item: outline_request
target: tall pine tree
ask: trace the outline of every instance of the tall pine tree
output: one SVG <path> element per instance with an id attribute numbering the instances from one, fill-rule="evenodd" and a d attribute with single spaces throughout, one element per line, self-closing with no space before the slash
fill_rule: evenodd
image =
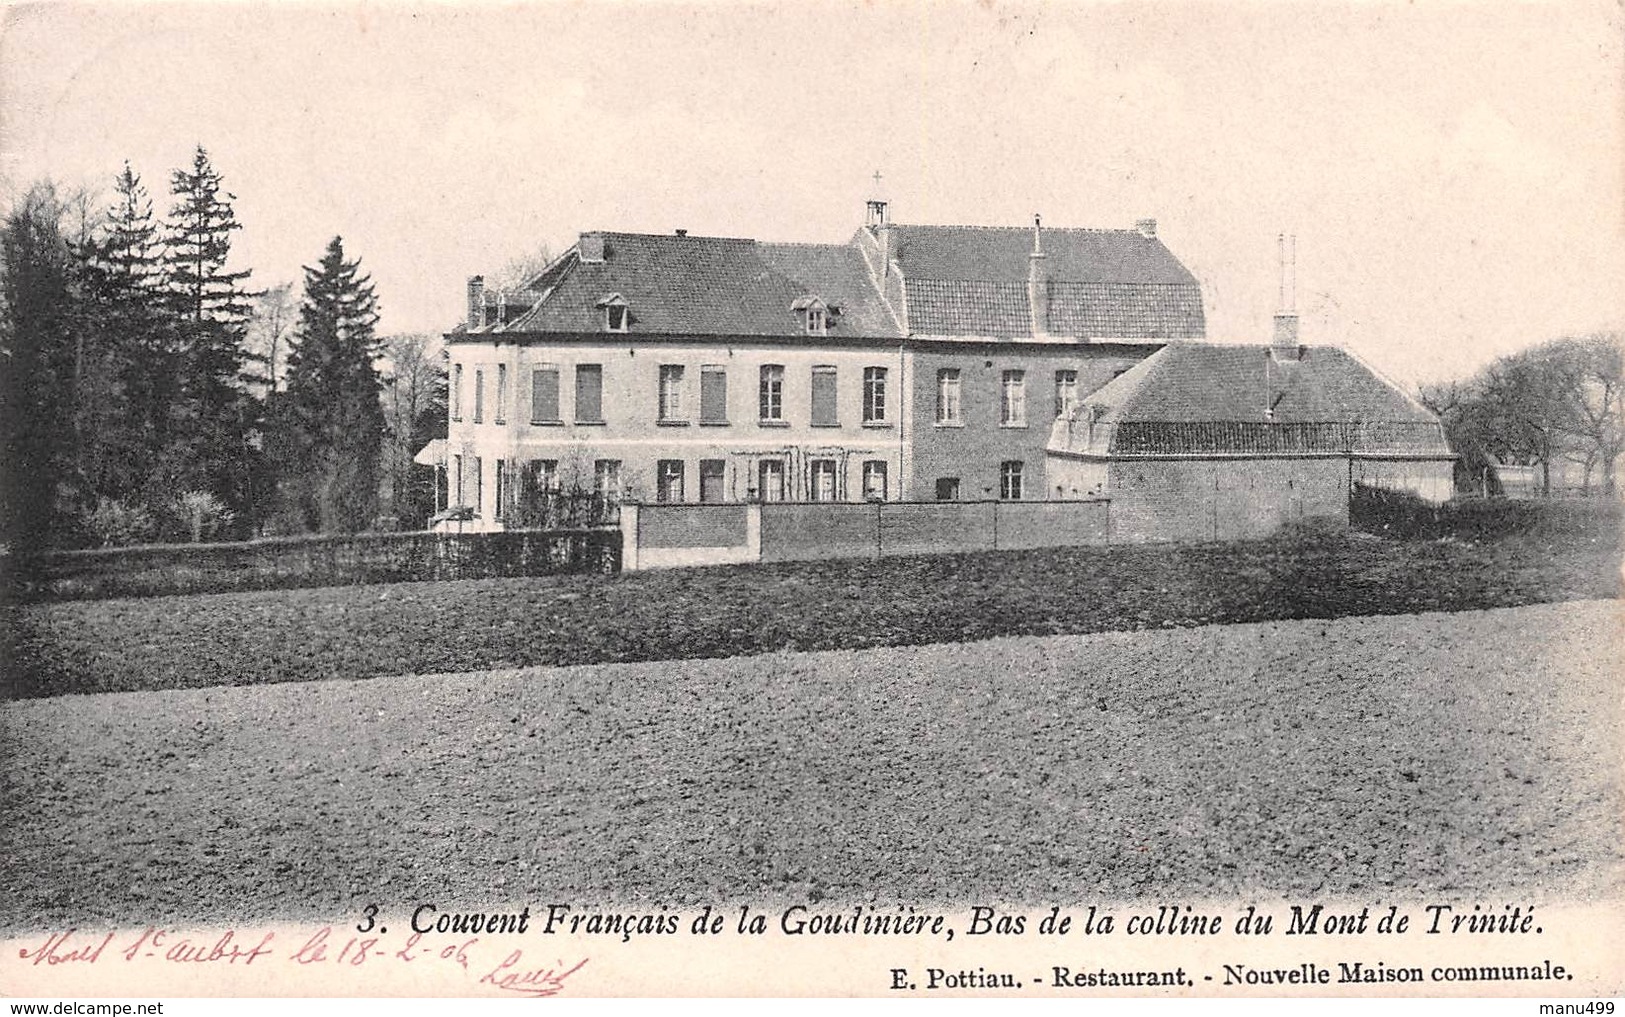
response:
<path id="1" fill-rule="evenodd" d="M 276 452 L 285 509 L 304 530 L 358 531 L 371 525 L 377 510 L 384 420 L 376 362 L 382 353 L 375 335 L 377 303 L 370 278 L 360 272 L 359 260 L 346 260 L 341 237 L 333 238 L 318 266 L 305 268 L 305 295 L 288 360 L 284 389 L 275 397 Z"/>
<path id="2" fill-rule="evenodd" d="M 164 454 L 165 482 L 178 492 L 190 489 L 216 494 L 234 511 L 238 519 L 251 525 L 260 518 L 258 426 L 261 408 L 249 390 L 248 359 L 244 341 L 254 295 L 243 287 L 251 272 L 227 270 L 233 232 L 240 228 L 232 207 L 235 196 L 223 190 L 222 176 L 214 169 L 205 150 L 198 146 L 190 169 L 174 171 L 171 178 L 172 205 L 166 231 L 166 282 L 172 308 L 179 321 L 178 365 L 179 391 L 172 416 L 172 434 Z"/>

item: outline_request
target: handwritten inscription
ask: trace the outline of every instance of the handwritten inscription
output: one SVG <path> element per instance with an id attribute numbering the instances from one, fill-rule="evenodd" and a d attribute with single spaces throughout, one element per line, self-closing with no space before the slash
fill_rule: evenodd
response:
<path id="1" fill-rule="evenodd" d="M 106 933 L 86 934 L 74 929 L 48 934 L 42 940 L 19 948 L 18 960 L 36 967 L 150 963 L 251 967 L 281 964 L 299 968 L 322 966 L 340 969 L 427 964 L 463 972 L 477 990 L 538 997 L 560 995 L 568 979 L 589 964 L 586 958 L 563 960 L 470 936 L 437 937 L 414 931 L 403 943 L 386 943 L 381 927 L 375 935 L 348 934 L 329 925 L 293 937 L 260 931 L 245 937 L 237 929 L 189 935 L 174 929 L 147 928 L 132 934 Z"/>

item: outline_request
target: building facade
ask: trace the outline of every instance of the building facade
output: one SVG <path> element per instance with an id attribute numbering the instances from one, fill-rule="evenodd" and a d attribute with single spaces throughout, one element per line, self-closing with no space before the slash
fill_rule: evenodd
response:
<path id="1" fill-rule="evenodd" d="M 590 232 L 516 293 L 490 293 L 478 276 L 469 280 L 467 320 L 448 336 L 451 417 L 445 446 L 427 456 L 443 469 L 447 505 L 462 507 L 468 529 L 523 525 L 517 506 L 548 490 L 592 490 L 605 497 L 651 502 L 1039 500 L 1080 497 L 1082 473 L 1056 464 L 1076 450 L 1056 445 L 1057 422 L 1074 420 L 1081 407 L 1162 351 L 1200 344 L 1206 333 L 1200 285 L 1157 237 L 1153 219 L 1122 229 L 998 228 L 893 224 L 883 202 L 869 202 L 865 223 L 846 244 L 788 244 L 729 238 Z M 1119 482 L 1103 473 L 1087 494 L 1107 494 Z"/>

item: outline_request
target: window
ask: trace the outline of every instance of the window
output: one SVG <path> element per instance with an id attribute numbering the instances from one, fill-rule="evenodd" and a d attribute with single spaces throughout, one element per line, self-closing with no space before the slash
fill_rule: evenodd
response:
<path id="1" fill-rule="evenodd" d="M 598 364 L 580 364 L 575 367 L 575 402 L 574 415 L 577 423 L 602 423 L 602 393 L 603 375 L 602 366 Z"/>
<path id="2" fill-rule="evenodd" d="M 482 458 L 477 456 L 472 459 L 473 502 L 472 507 L 476 515 L 480 514 L 483 509 L 483 487 L 482 483 L 483 477 Z"/>
<path id="3" fill-rule="evenodd" d="M 1000 498 L 1006 500 L 1020 500 L 1023 496 L 1023 472 L 1024 464 L 1021 460 L 1007 461 L 1001 463 Z"/>
<path id="4" fill-rule="evenodd" d="M 505 483 L 507 479 L 506 462 L 500 458 L 495 461 L 493 513 L 493 517 L 497 519 L 503 518 L 505 514 L 505 504 L 504 499 L 507 492 Z"/>
<path id="5" fill-rule="evenodd" d="M 451 416 L 453 420 L 460 421 L 462 417 L 463 367 L 460 362 L 453 366 L 453 379 L 451 389 Z"/>
<path id="6" fill-rule="evenodd" d="M 760 417 L 761 421 L 783 422 L 783 392 L 784 368 L 780 365 L 763 365 L 760 370 L 760 385 L 759 389 Z"/>
<path id="7" fill-rule="evenodd" d="M 533 424 L 548 424 L 560 422 L 559 393 L 559 372 L 556 366 L 544 366 L 532 370 L 531 419 Z"/>
<path id="8" fill-rule="evenodd" d="M 534 491 L 541 493 L 551 492 L 557 490 L 559 485 L 558 460 L 532 460 L 530 464 L 532 477 L 531 483 Z"/>
<path id="9" fill-rule="evenodd" d="M 619 460 L 600 459 L 594 462 L 594 486 L 596 494 L 608 500 L 618 500 L 621 491 L 620 474 L 621 464 Z"/>
<path id="10" fill-rule="evenodd" d="M 837 401 L 837 375 L 835 366 L 816 366 L 812 369 L 811 382 L 811 426 L 838 426 Z"/>
<path id="11" fill-rule="evenodd" d="M 939 369 L 937 377 L 937 396 L 936 419 L 937 424 L 957 425 L 961 422 L 960 370 L 955 368 Z"/>
<path id="12" fill-rule="evenodd" d="M 700 502 L 705 503 L 718 503 L 725 500 L 725 461 L 720 459 L 706 459 L 700 461 Z"/>
<path id="13" fill-rule="evenodd" d="M 785 500 L 785 467 L 782 459 L 766 459 L 759 462 L 759 498 L 765 502 L 778 502 Z"/>
<path id="14" fill-rule="evenodd" d="M 725 367 L 713 366 L 701 366 L 700 407 L 700 424 L 705 425 L 727 425 L 727 380 Z"/>
<path id="15" fill-rule="evenodd" d="M 605 299 L 602 304 L 605 314 L 604 322 L 606 331 L 620 333 L 627 332 L 629 323 L 629 309 L 624 299 L 616 294 Z"/>
<path id="16" fill-rule="evenodd" d="M 836 462 L 832 459 L 812 459 L 810 465 L 809 501 L 834 501 L 838 498 L 837 487 Z"/>
<path id="17" fill-rule="evenodd" d="M 484 373 L 483 369 L 476 369 L 474 376 L 474 398 L 473 423 L 479 423 L 483 421 L 484 398 L 484 389 L 483 385 Z"/>
<path id="18" fill-rule="evenodd" d="M 454 504 L 460 507 L 465 505 L 464 496 L 464 457 L 460 454 L 453 454 L 453 468 Z"/>
<path id="19" fill-rule="evenodd" d="M 824 335 L 827 331 L 827 313 L 824 307 L 814 305 L 806 309 L 806 332 L 810 335 Z"/>
<path id="20" fill-rule="evenodd" d="M 507 365 L 497 365 L 497 378 L 494 422 L 499 425 L 505 423 L 506 409 L 508 394 L 508 372 Z"/>
<path id="21" fill-rule="evenodd" d="M 871 367 L 864 370 L 863 397 L 863 422 L 868 423 L 881 423 L 886 421 L 886 384 L 888 372 L 886 368 L 878 367 Z"/>
<path id="22" fill-rule="evenodd" d="M 1020 370 L 1007 370 L 1003 372 L 1001 392 L 1001 426 L 1021 427 L 1026 425 L 1025 408 L 1025 391 L 1024 372 Z"/>
<path id="23" fill-rule="evenodd" d="M 960 482 L 956 476 L 949 478 L 938 478 L 935 483 L 936 500 L 941 501 L 955 501 L 959 499 Z"/>
<path id="24" fill-rule="evenodd" d="M 684 462 L 680 460 L 659 460 L 657 466 L 657 502 L 682 502 L 684 498 Z"/>
<path id="25" fill-rule="evenodd" d="M 658 419 L 662 422 L 682 422 L 683 418 L 682 393 L 684 369 L 681 365 L 661 365 L 659 369 Z"/>
<path id="26" fill-rule="evenodd" d="M 887 480 L 887 462 L 880 460 L 870 460 L 863 463 L 862 471 L 864 499 L 872 501 L 876 500 L 883 501 L 888 497 Z"/>
<path id="27" fill-rule="evenodd" d="M 1055 414 L 1057 418 L 1069 416 L 1077 406 L 1077 370 L 1058 370 L 1055 374 Z"/>

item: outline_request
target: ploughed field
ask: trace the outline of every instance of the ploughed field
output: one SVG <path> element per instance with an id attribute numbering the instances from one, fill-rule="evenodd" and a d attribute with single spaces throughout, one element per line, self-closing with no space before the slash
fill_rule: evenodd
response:
<path id="1" fill-rule="evenodd" d="M 21 698 L 71 693 L 251 684 L 542 665 L 716 657 L 798 650 L 858 649 L 1019 635 L 1065 634 L 1253 621 L 1474 609 L 1621 595 L 1619 512 L 1573 514 L 1583 525 L 1521 533 L 1477 544 L 1454 540 L 1398 541 L 1359 534 L 1228 544 L 1070 548 L 928 557 L 776 564 L 629 574 L 340 587 L 11 606 L 0 620 L 6 684 L 0 693 Z"/>
<path id="2" fill-rule="evenodd" d="M 1621 603 L 1592 600 L 1491 610 L 1187 627 L 873 649 L 37 698 L 0 704 L 7 779 L 0 787 L 0 925 L 3 929 L 276 919 L 354 919 L 367 902 L 397 914 L 422 901 L 464 910 L 481 904 L 624 903 L 649 909 L 742 901 L 1061 904 L 1140 898 L 1415 900 L 1421 894 L 1498 904 L 1621 893 Z"/>

